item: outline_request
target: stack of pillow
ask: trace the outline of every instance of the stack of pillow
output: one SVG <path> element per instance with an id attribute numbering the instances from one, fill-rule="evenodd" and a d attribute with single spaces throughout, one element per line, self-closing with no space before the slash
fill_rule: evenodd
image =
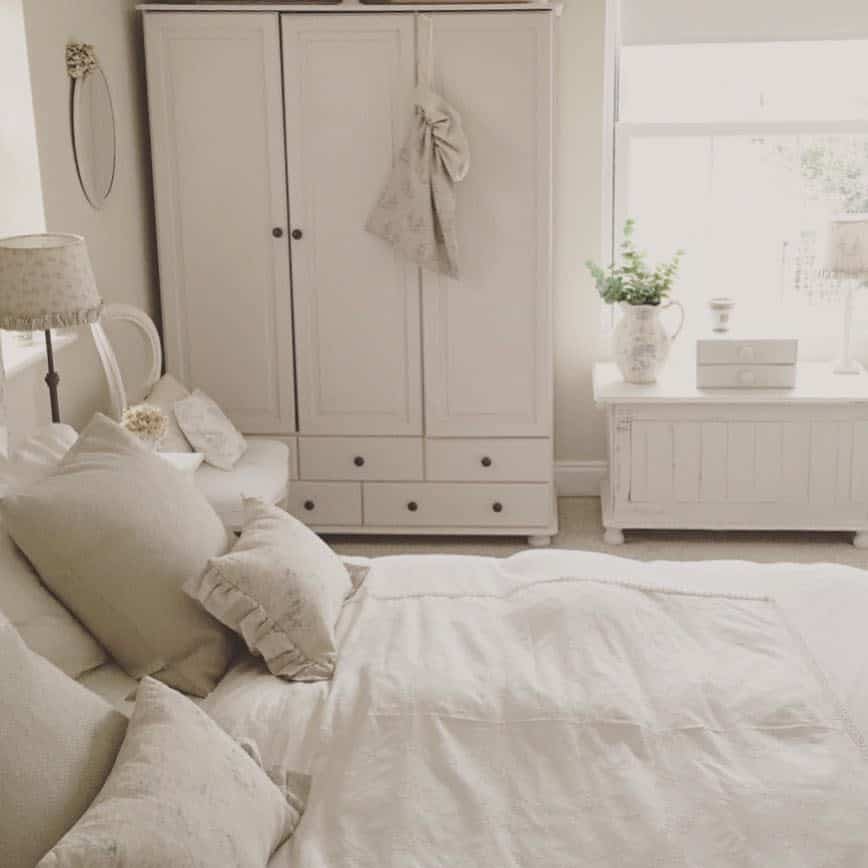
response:
<path id="1" fill-rule="evenodd" d="M 117 424 L 98 414 L 51 472 L 15 485 L 1 504 L 6 530 L 57 599 L 55 618 L 79 649 L 75 663 L 65 661 L 49 637 L 33 630 L 27 645 L 7 618 L 0 620 L 1 778 L 9 798 L 0 799 L 0 831 L 6 868 L 33 865 L 42 854 L 41 866 L 262 865 L 295 827 L 307 796 L 304 776 L 282 774 L 279 788 L 262 770 L 255 744 L 240 746 L 181 693 L 204 698 L 225 674 L 240 638 L 277 676 L 306 682 L 331 678 L 336 662 L 335 626 L 343 604 L 362 574 L 349 569 L 320 539 L 284 511 L 255 500 L 244 501 L 246 527 L 235 544 L 190 475 L 178 472 Z M 105 659 L 105 650 L 140 684 L 131 722 L 70 678 Z M 40 653 L 61 663 L 67 674 L 54 668 Z"/>
<path id="2" fill-rule="evenodd" d="M 247 442 L 215 401 L 199 389 L 190 392 L 171 375 L 166 374 L 157 383 L 147 398 L 147 403 L 160 409 L 168 420 L 168 430 L 161 443 L 159 450 L 174 453 L 189 453 L 196 451 L 202 454 L 206 462 L 223 470 L 231 470 L 247 450 Z"/>

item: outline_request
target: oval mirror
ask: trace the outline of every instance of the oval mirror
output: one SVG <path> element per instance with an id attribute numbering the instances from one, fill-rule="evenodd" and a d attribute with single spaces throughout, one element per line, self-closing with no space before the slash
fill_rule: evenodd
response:
<path id="1" fill-rule="evenodd" d="M 116 141 L 113 108 L 107 80 L 100 66 L 95 66 L 82 77 L 74 81 L 72 116 L 74 153 L 80 182 L 88 201 L 97 209 L 103 206 L 111 190 L 114 181 L 116 162 Z"/>

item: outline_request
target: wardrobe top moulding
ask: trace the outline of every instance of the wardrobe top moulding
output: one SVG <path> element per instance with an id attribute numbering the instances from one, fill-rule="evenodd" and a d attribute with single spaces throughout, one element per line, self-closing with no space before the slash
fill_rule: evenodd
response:
<path id="1" fill-rule="evenodd" d="M 288 3 L 233 3 L 229 2 L 209 3 L 181 3 L 169 2 L 140 4 L 137 8 L 142 11 L 227 12 L 304 12 L 331 13 L 399 12 L 514 11 L 551 11 L 560 16 L 564 2 L 491 2 L 459 3 L 362 3 L 357 0 L 348 0 L 344 2 L 329 0 L 317 3 L 292 2 Z"/>

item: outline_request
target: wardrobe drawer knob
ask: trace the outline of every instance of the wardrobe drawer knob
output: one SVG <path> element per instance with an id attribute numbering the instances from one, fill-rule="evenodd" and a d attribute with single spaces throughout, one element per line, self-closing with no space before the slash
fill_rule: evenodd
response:
<path id="1" fill-rule="evenodd" d="M 315 507 L 315 502 L 311 500 L 306 500 L 303 505 L 305 510 L 311 512 L 309 511 L 314 511 Z"/>
<path id="2" fill-rule="evenodd" d="M 407 504 L 407 509 L 411 512 L 417 512 L 419 508 L 418 505 L 419 504 L 414 501 L 412 501 Z"/>
<path id="3" fill-rule="evenodd" d="M 486 468 L 490 468 L 493 462 L 491 458 L 486 456 L 481 459 L 481 465 Z"/>
<path id="4" fill-rule="evenodd" d="M 360 468 L 365 465 L 365 461 L 364 457 L 360 456 L 356 456 L 354 459 L 354 465 Z"/>
<path id="5" fill-rule="evenodd" d="M 502 513 L 504 507 L 503 507 L 502 503 L 498 502 L 495 502 L 492 507 L 493 511 L 496 513 Z"/>
<path id="6" fill-rule="evenodd" d="M 281 227 L 275 227 L 272 231 L 273 237 L 278 239 L 283 237 L 284 232 Z"/>
<path id="7" fill-rule="evenodd" d="M 300 229 L 295 229 L 291 232 L 293 240 L 301 240 L 303 237 L 303 231 Z"/>

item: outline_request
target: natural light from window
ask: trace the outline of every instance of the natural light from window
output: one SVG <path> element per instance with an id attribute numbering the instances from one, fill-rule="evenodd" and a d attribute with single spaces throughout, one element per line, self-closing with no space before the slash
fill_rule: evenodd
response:
<path id="1" fill-rule="evenodd" d="M 738 303 L 737 323 L 794 332 L 818 349 L 839 332 L 839 284 L 819 272 L 826 225 L 834 214 L 868 212 L 868 40 L 820 42 L 626 46 L 621 51 L 618 120 L 616 135 L 615 224 L 617 231 L 628 216 L 637 219 L 639 243 L 655 257 L 666 258 L 679 247 L 687 250 L 677 296 L 685 305 L 694 331 L 706 326 L 706 300 L 717 295 L 734 296 Z"/>

